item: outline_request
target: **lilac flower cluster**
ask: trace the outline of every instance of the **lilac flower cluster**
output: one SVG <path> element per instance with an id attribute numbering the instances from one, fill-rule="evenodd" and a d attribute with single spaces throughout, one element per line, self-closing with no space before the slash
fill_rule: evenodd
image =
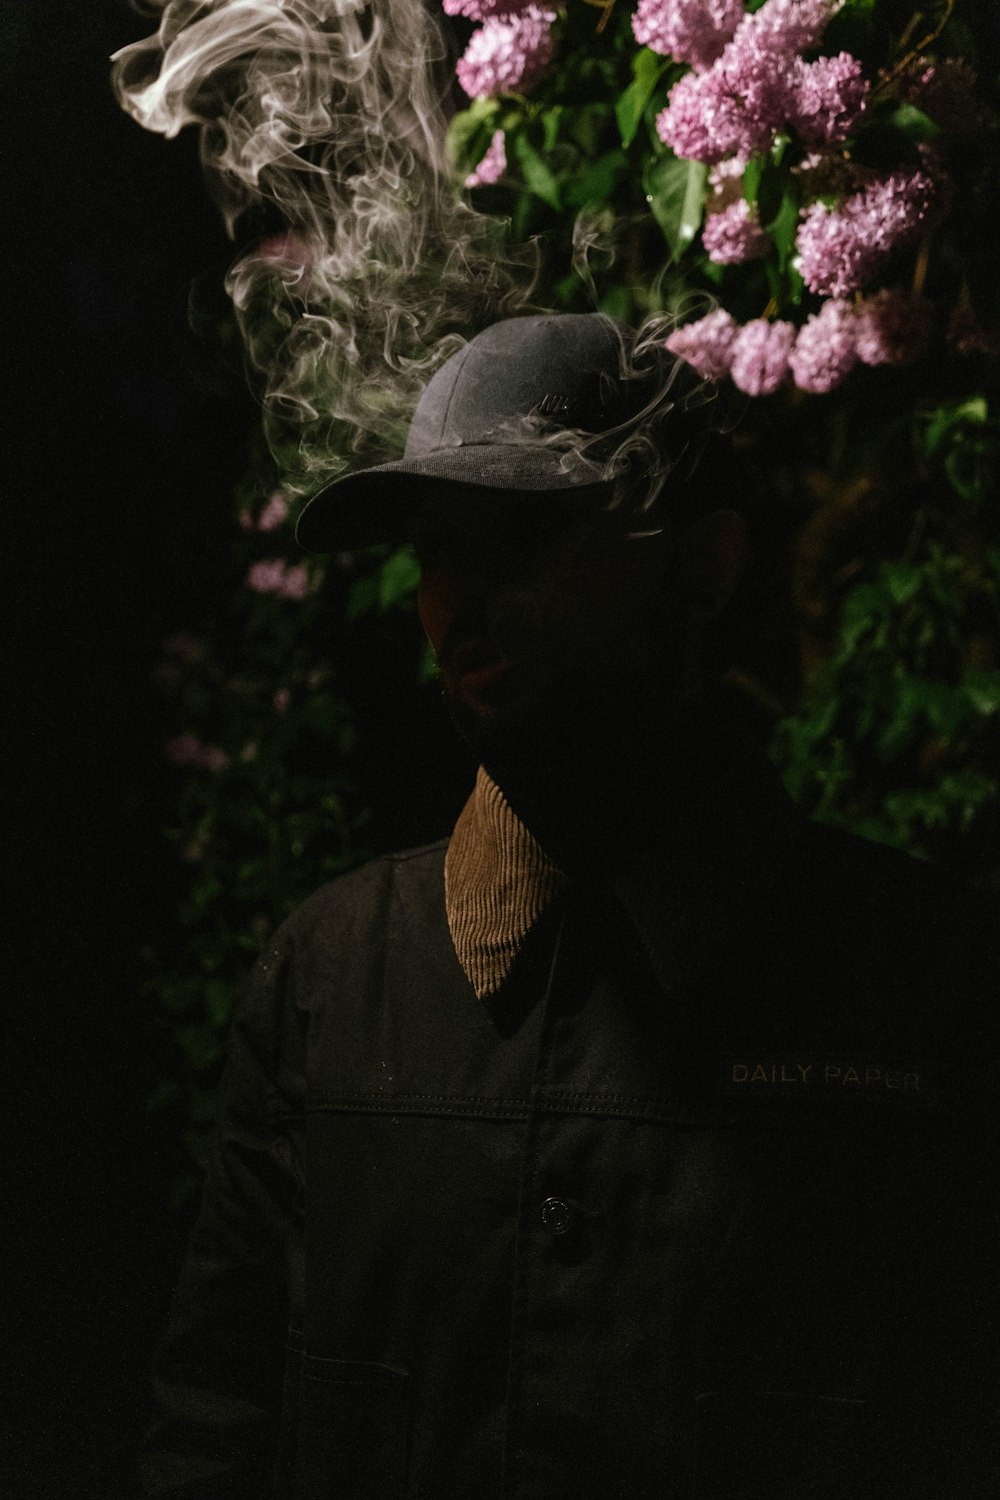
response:
<path id="1" fill-rule="evenodd" d="M 854 311 L 850 302 L 831 298 L 824 302 L 818 313 L 809 317 L 798 333 L 789 357 L 789 370 L 797 388 L 816 394 L 829 392 L 841 384 L 857 363 Z"/>
<path id="2" fill-rule="evenodd" d="M 800 136 L 811 145 L 824 146 L 845 140 L 866 108 L 870 87 L 863 74 L 860 62 L 850 54 L 842 52 L 834 57 L 822 57 L 812 63 L 801 65 L 794 95 L 791 122 Z"/>
<path id="3" fill-rule="evenodd" d="M 633 34 L 638 42 L 656 52 L 690 64 L 699 72 L 705 71 L 717 60 L 743 18 L 743 0 L 640 0 L 632 21 Z"/>
<path id="4" fill-rule="evenodd" d="M 870 88 L 856 59 L 845 53 L 806 64 L 799 54 L 817 44 L 838 0 L 768 0 L 757 13 L 743 15 L 731 36 L 709 66 L 687 74 L 678 81 L 656 123 L 659 136 L 680 157 L 715 163 L 730 155 L 747 157 L 770 146 L 777 131 L 793 125 L 809 143 L 829 145 L 846 139 L 867 106 Z M 665 42 L 671 33 L 663 24 L 660 31 Z"/>
<path id="5" fill-rule="evenodd" d="M 229 764 L 229 756 L 217 745 L 204 743 L 192 733 L 186 733 L 169 740 L 164 747 L 164 753 L 168 762 L 176 766 L 202 769 L 217 773 L 226 769 Z"/>
<path id="6" fill-rule="evenodd" d="M 269 532 L 275 530 L 282 524 L 289 514 L 289 503 L 280 491 L 273 492 L 256 516 L 245 510 L 239 513 L 239 524 L 245 530 L 253 530 L 261 532 Z"/>
<path id="7" fill-rule="evenodd" d="M 556 13 L 531 3 L 513 14 L 492 14 L 471 38 L 465 52 L 456 65 L 456 72 L 460 85 L 470 98 L 488 98 L 504 93 L 528 90 L 538 79 L 551 62 L 554 52 L 552 26 L 556 18 Z"/>
<path id="8" fill-rule="evenodd" d="M 667 349 L 691 365 L 703 379 L 720 379 L 728 374 L 731 366 L 733 344 L 738 330 L 735 321 L 728 312 L 720 308 L 695 321 L 684 325 L 673 332 L 666 341 Z"/>
<path id="9" fill-rule="evenodd" d="M 743 197 L 735 199 L 720 211 L 708 214 L 703 229 L 703 245 L 710 259 L 719 264 L 739 263 L 764 256 L 770 241 L 759 223 L 756 212 Z"/>
<path id="10" fill-rule="evenodd" d="M 452 16 L 460 15 L 475 22 L 484 22 L 495 17 L 507 18 L 523 13 L 533 6 L 534 0 L 442 0 L 442 7 L 445 13 Z"/>
<path id="11" fill-rule="evenodd" d="M 465 179 L 465 187 L 470 188 L 495 184 L 505 173 L 507 166 L 505 143 L 505 131 L 497 130 L 493 135 L 488 149 L 475 168 Z"/>
<path id="12" fill-rule="evenodd" d="M 898 366 L 912 363 L 924 349 L 930 332 L 931 307 L 925 300 L 897 289 L 884 289 L 855 305 L 843 299 L 828 299 L 799 331 L 789 321 L 757 319 L 740 326 L 721 308 L 676 330 L 666 341 L 666 349 L 682 358 L 705 379 L 719 379 L 728 375 L 739 389 L 752 396 L 774 394 L 790 377 L 799 389 L 820 395 L 841 385 L 857 363 Z"/>
<path id="13" fill-rule="evenodd" d="M 291 600 L 301 600 L 310 592 L 311 584 L 307 564 L 288 564 L 279 559 L 259 561 L 251 565 L 245 581 L 246 587 L 255 592 L 272 595 Z"/>
<path id="14" fill-rule="evenodd" d="M 731 354 L 730 376 L 739 389 L 752 396 L 773 394 L 786 381 L 789 365 L 789 357 L 794 344 L 796 331 L 793 324 L 779 320 L 772 322 L 762 319 L 755 319 L 742 326 L 734 338 Z"/>
<path id="15" fill-rule="evenodd" d="M 819 294 L 840 297 L 865 286 L 881 268 L 891 252 L 915 241 L 933 219 L 939 198 L 938 185 L 929 174 L 921 169 L 891 173 L 846 198 L 835 210 L 817 202 L 805 208 L 797 238 L 799 268 L 808 289 Z"/>

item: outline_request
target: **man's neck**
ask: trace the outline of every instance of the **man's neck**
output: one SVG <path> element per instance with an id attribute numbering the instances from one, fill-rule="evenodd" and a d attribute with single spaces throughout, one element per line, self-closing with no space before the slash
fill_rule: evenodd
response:
<path id="1" fill-rule="evenodd" d="M 604 740 L 574 741 L 569 735 L 554 746 L 541 742 L 528 754 L 498 752 L 483 759 L 486 770 L 503 791 L 511 807 L 555 864 L 571 875 L 592 877 L 612 873 L 651 844 L 688 825 L 712 784 L 747 752 L 746 742 L 733 715 L 718 700 L 705 696 L 661 718 L 656 714 L 628 734 L 610 733 Z"/>

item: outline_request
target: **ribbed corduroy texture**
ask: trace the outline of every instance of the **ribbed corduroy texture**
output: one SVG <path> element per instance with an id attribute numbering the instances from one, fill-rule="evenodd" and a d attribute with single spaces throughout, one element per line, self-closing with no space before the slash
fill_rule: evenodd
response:
<path id="1" fill-rule="evenodd" d="M 492 996 L 505 980 L 530 928 L 566 883 L 567 877 L 550 861 L 484 769 L 480 767 L 473 792 L 460 815 L 447 850 L 444 871 L 447 918 L 456 953 L 478 997 Z"/>

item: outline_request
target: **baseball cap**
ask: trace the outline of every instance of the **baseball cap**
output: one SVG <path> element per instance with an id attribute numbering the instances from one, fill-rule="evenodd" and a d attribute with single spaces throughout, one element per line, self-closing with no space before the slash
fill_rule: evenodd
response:
<path id="1" fill-rule="evenodd" d="M 633 331 L 604 314 L 536 314 L 504 320 L 481 331 L 434 373 L 418 402 L 401 459 L 356 471 L 331 483 L 310 500 L 297 520 L 296 539 L 309 552 L 348 550 L 398 538 L 426 495 L 450 488 L 536 492 L 585 488 L 611 481 L 604 456 L 587 435 L 603 434 L 620 427 L 639 398 L 622 374 L 634 339 Z"/>

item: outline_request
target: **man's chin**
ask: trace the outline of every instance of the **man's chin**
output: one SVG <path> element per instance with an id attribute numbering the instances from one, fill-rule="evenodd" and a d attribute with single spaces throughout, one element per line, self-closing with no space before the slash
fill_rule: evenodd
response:
<path id="1" fill-rule="evenodd" d="M 505 760 L 511 757 L 526 754 L 529 736 L 528 727 L 532 719 L 523 712 L 491 705 L 471 704 L 452 695 L 445 689 L 443 697 L 451 720 L 459 735 L 481 764 L 500 756 Z"/>
<path id="2" fill-rule="evenodd" d="M 569 677 L 548 689 L 544 699 L 500 704 L 470 703 L 445 691 L 445 700 L 454 725 L 475 756 L 501 785 L 515 782 L 541 785 L 570 776 L 600 776 L 618 758 L 622 736 L 636 736 L 633 721 L 637 700 L 636 695 L 602 692 L 592 680 Z"/>

